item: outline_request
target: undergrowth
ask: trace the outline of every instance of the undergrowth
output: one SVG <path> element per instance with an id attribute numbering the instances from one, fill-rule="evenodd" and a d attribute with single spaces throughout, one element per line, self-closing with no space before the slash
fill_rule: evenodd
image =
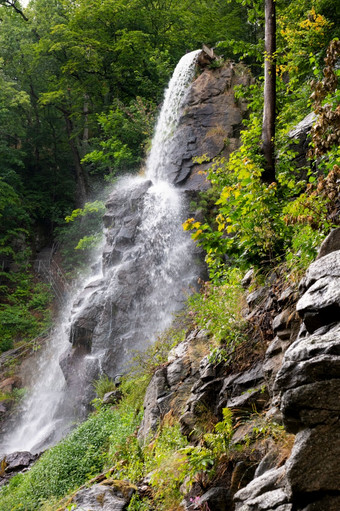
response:
<path id="1" fill-rule="evenodd" d="M 147 382 L 135 381 L 133 386 L 138 392 L 134 391 L 130 384 L 125 384 L 126 397 L 117 408 L 104 407 L 98 412 L 90 416 L 88 420 L 76 428 L 72 433 L 56 446 L 48 450 L 38 461 L 28 473 L 15 476 L 8 485 L 1 490 L 0 495 L 1 511 L 8 511 L 20 510 L 29 511 L 37 511 L 44 503 L 58 499 L 72 491 L 111 464 L 111 453 L 115 453 L 119 445 L 123 444 L 129 436 L 133 433 L 141 418 L 141 411 L 136 411 L 137 406 Z"/>
<path id="2" fill-rule="evenodd" d="M 5 351 L 12 348 L 19 343 L 29 341 L 36 337 L 50 325 L 51 319 L 51 312 L 49 307 L 52 300 L 52 292 L 47 284 L 34 282 L 32 275 L 31 275 L 28 270 L 15 273 L 5 273 L 6 279 L 10 281 L 6 287 L 7 297 L 0 305 L 0 352 Z"/>

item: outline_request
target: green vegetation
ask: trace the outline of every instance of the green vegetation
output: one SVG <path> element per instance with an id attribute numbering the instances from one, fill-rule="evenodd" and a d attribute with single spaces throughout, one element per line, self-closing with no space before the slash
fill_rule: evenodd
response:
<path id="1" fill-rule="evenodd" d="M 295 17 L 288 17 L 284 5 L 284 12 L 279 10 L 278 27 L 279 25 L 277 68 L 278 79 L 277 88 L 277 122 L 275 179 L 269 184 L 263 178 L 266 166 L 261 149 L 263 94 L 261 80 L 247 88 L 240 87 L 236 95 L 249 101 L 250 115 L 241 134 L 241 144 L 239 149 L 232 153 L 228 161 L 222 158 L 213 161 L 207 175 L 216 198 L 214 216 L 208 215 L 205 222 L 198 222 L 192 217 L 183 224 L 184 229 L 193 231 L 192 237 L 205 249 L 211 280 L 215 283 L 223 283 L 230 267 L 247 268 L 252 265 L 264 270 L 281 264 L 287 265 L 293 274 L 291 278 L 297 279 L 316 255 L 317 247 L 321 240 L 339 221 L 335 213 L 337 200 L 336 182 L 338 178 L 340 159 L 338 133 L 339 115 L 337 111 L 339 103 L 338 93 L 339 71 L 335 65 L 340 53 L 339 40 L 330 38 L 337 33 L 333 22 L 316 10 L 316 4 L 309 10 L 300 2 L 289 6 L 288 11 L 294 11 Z M 293 140 L 289 136 L 290 130 L 313 109 L 320 115 L 312 131 L 312 143 L 308 155 L 307 164 L 303 167 L 299 166 Z M 325 66 L 322 70 L 322 59 L 326 53 Z M 302 49 L 295 51 L 297 46 Z"/>
<path id="2" fill-rule="evenodd" d="M 113 391 L 116 387 L 114 381 L 106 375 L 102 375 L 99 379 L 94 381 L 93 385 L 97 396 L 100 400 L 103 399 L 104 395 L 109 392 Z"/>
<path id="3" fill-rule="evenodd" d="M 48 499 L 61 497 L 74 489 L 102 470 L 108 461 L 108 448 L 113 450 L 131 434 L 138 423 L 138 417 L 132 407 L 122 406 L 119 411 L 106 408 L 91 417 L 84 423 L 71 433 L 68 437 L 55 447 L 47 451 L 28 474 L 15 476 L 1 494 L 1 505 L 3 510 L 15 510 L 36 511 Z"/>
<path id="4" fill-rule="evenodd" d="M 49 307 L 51 300 L 51 291 L 47 285 L 40 283 L 34 283 L 32 279 L 28 273 L 22 271 L 9 274 L 4 272 L 0 275 L 6 278 L 6 285 L 3 285 L 1 291 L 3 296 L 6 295 L 6 299 L 0 305 L 0 351 L 6 351 L 14 346 L 26 341 L 30 341 L 41 334 L 50 326 L 51 318 Z"/>
<path id="5" fill-rule="evenodd" d="M 188 302 L 190 309 L 189 313 L 197 327 L 206 329 L 211 335 L 209 344 L 210 356 L 211 361 L 216 363 L 223 360 L 227 360 L 232 354 L 237 346 L 247 339 L 247 323 L 242 315 L 242 310 L 244 306 L 244 291 L 240 284 L 240 273 L 232 270 L 224 281 L 222 285 L 215 285 L 210 282 L 205 283 L 201 292 L 189 298 Z"/>
<path id="6" fill-rule="evenodd" d="M 191 323 L 211 334 L 203 352 L 216 364 L 229 361 L 236 348 L 247 341 L 247 326 L 242 316 L 243 292 L 239 281 L 247 268 L 255 267 L 260 275 L 274 269 L 295 283 L 315 256 L 320 242 L 333 226 L 339 225 L 338 182 L 340 177 L 339 118 L 339 3 L 334 0 L 286 0 L 277 3 L 277 108 L 275 146 L 275 178 L 272 183 L 264 182 L 265 161 L 261 149 L 263 98 L 263 2 L 210 0 L 154 3 L 148 0 L 80 0 L 76 2 L 32 0 L 26 9 L 13 8 L 1 0 L 0 71 L 0 352 L 31 340 L 49 325 L 49 288 L 33 281 L 30 265 L 36 238 L 46 243 L 57 237 L 62 243 L 61 251 L 67 271 L 86 265 L 89 249 L 99 243 L 98 231 L 104 209 L 102 202 L 93 199 L 107 178 L 138 169 L 145 156 L 162 91 L 176 62 L 186 50 L 200 47 L 202 42 L 216 46 L 216 53 L 249 65 L 255 78 L 251 86 L 237 89 L 237 99 L 248 101 L 249 115 L 241 135 L 240 147 L 228 159 L 213 160 L 207 175 L 213 187 L 197 200 L 206 220 L 188 219 L 183 226 L 204 249 L 211 277 L 200 293 L 189 299 L 188 312 Z M 230 446 L 234 420 L 226 408 L 219 423 L 203 424 L 198 445 L 191 445 L 181 433 L 174 413 L 167 414 L 150 444 L 142 447 L 135 434 L 141 419 L 144 393 L 154 371 L 167 361 L 168 351 L 184 339 L 189 320 L 185 317 L 142 354 L 136 355 L 135 368 L 122 385 L 123 400 L 113 408 L 102 404 L 103 394 L 114 387 L 106 376 L 96 382 L 96 412 L 58 445 L 46 452 L 29 472 L 15 477 L 0 492 L 1 510 L 54 510 L 71 502 L 65 497 L 100 472 L 116 479 L 126 479 L 135 484 L 150 473 L 151 496 L 143 498 L 134 495 L 128 511 L 150 510 L 150 502 L 159 511 L 178 510 L 181 498 L 180 485 L 211 481 L 221 465 L 267 437 L 286 443 L 282 429 L 258 416 L 249 418 L 254 424 L 249 438 L 240 446 Z M 319 116 L 313 129 L 307 162 L 299 166 L 296 146 L 288 132 L 313 109 Z M 20 399 L 20 391 L 14 390 L 12 397 L 4 394 L 1 399 Z"/>

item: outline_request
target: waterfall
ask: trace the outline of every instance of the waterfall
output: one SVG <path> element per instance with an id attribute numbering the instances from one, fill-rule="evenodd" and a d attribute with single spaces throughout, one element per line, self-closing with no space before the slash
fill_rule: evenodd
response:
<path id="1" fill-rule="evenodd" d="M 145 349 L 173 320 L 173 314 L 181 308 L 188 293 L 197 280 L 198 270 L 194 260 L 194 247 L 190 238 L 182 229 L 182 223 L 185 218 L 185 204 L 182 193 L 170 182 L 167 173 L 167 156 L 172 148 L 172 137 L 178 124 L 189 86 L 193 78 L 196 60 L 200 51 L 195 51 L 184 56 L 177 66 L 166 90 L 162 108 L 157 123 L 150 153 L 147 161 L 145 178 L 139 177 L 123 178 L 117 183 L 108 200 L 105 221 L 106 245 L 103 250 L 102 274 L 92 278 L 85 286 L 80 288 L 73 298 L 71 316 L 65 316 L 52 336 L 51 342 L 41 355 L 34 385 L 23 405 L 22 417 L 14 430 L 5 437 L 0 451 L 7 453 L 17 450 L 27 450 L 37 452 L 56 443 L 68 430 L 74 421 L 85 416 L 88 402 L 93 396 L 92 380 L 104 372 L 112 377 L 127 370 L 133 351 Z"/>
<path id="2" fill-rule="evenodd" d="M 154 136 L 149 156 L 147 162 L 147 175 L 150 179 L 155 180 L 162 179 L 167 181 L 167 158 L 171 150 L 172 144 L 172 139 L 179 121 L 188 91 L 188 86 L 193 77 L 196 63 L 200 50 L 198 50 L 184 55 L 179 62 L 176 68 L 165 92 L 163 105 L 157 122 Z"/>

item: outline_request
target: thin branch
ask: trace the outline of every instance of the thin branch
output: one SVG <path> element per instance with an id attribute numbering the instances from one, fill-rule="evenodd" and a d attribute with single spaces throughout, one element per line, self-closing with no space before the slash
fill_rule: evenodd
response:
<path id="1" fill-rule="evenodd" d="M 0 5 L 8 6 L 13 8 L 18 14 L 20 14 L 25 21 L 28 21 L 28 19 L 25 15 L 23 11 L 17 5 L 17 0 L 0 0 Z"/>

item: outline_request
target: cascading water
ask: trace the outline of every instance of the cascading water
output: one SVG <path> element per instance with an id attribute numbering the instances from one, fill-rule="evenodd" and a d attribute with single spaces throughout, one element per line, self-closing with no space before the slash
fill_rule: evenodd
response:
<path id="1" fill-rule="evenodd" d="M 198 270 L 194 262 L 192 241 L 182 230 L 185 211 L 181 193 L 167 179 L 167 156 L 171 150 L 172 137 L 178 124 L 189 85 L 193 77 L 196 60 L 200 51 L 186 54 L 179 63 L 166 91 L 163 106 L 158 120 L 146 169 L 146 178 L 132 177 L 121 180 L 116 186 L 108 200 L 106 214 L 104 218 L 107 242 L 103 252 L 103 274 L 93 279 L 75 299 L 69 325 L 61 325 L 55 333 L 49 348 L 44 351 L 33 390 L 25 401 L 21 420 L 17 428 L 4 439 L 2 451 L 27 450 L 35 452 L 54 444 L 62 437 L 75 419 L 84 415 L 86 406 L 93 395 L 92 380 L 104 372 L 112 377 L 126 370 L 133 350 L 141 350 L 154 341 L 158 334 L 172 323 L 173 313 L 181 308 L 186 294 L 197 279 Z M 72 347 L 68 339 L 69 331 Z"/>

